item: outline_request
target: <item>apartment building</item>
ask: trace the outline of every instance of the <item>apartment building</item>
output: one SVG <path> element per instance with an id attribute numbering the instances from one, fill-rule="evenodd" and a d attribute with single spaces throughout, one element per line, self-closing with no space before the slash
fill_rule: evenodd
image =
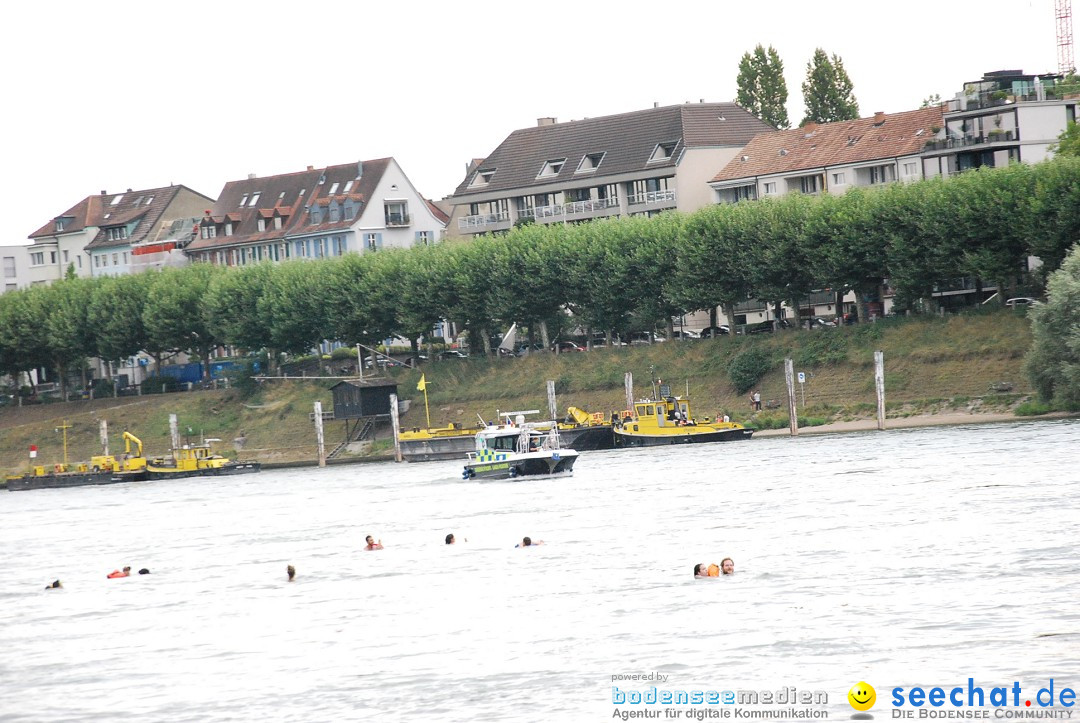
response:
<path id="1" fill-rule="evenodd" d="M 758 134 L 709 181 L 717 204 L 777 196 L 792 192 L 811 194 L 844 192 L 851 188 L 879 185 L 896 181 L 913 181 L 923 178 L 921 156 L 928 140 L 943 127 L 943 108 L 934 107 L 891 114 L 880 112 L 870 117 L 824 124 L 809 124 L 800 128 Z"/>
<path id="2" fill-rule="evenodd" d="M 267 260 L 278 261 L 303 258 L 314 259 L 431 244 L 441 240 L 446 226 L 447 216 L 421 196 L 392 157 L 319 168 L 309 166 L 305 171 L 265 177 L 254 176 L 225 184 L 216 203 L 204 214 L 199 227 L 199 237 L 185 249 L 191 259 L 230 266 L 240 266 Z"/>
<path id="3" fill-rule="evenodd" d="M 706 182 L 758 133 L 775 130 L 734 103 L 709 103 L 683 104 L 560 123 L 554 118 L 539 118 L 536 127 L 515 130 L 485 158 L 471 162 L 466 176 L 449 200 L 452 205 L 450 234 L 465 237 L 508 230 L 518 222 L 571 223 L 606 217 L 651 214 L 673 209 L 691 211 L 713 202 Z"/>

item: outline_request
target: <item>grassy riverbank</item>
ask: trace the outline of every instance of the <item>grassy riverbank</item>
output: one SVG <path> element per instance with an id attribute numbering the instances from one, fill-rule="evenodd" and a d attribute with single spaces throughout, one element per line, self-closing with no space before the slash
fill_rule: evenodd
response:
<path id="1" fill-rule="evenodd" d="M 804 424 L 847 422 L 874 416 L 873 351 L 885 352 L 887 414 L 892 418 L 961 412 L 1008 413 L 1033 392 L 1020 367 L 1031 338 L 1026 317 L 1010 311 L 997 310 L 954 317 L 898 319 L 862 326 L 604 349 L 560 355 L 539 354 L 519 359 L 473 359 L 436 362 L 425 366 L 432 425 L 475 422 L 478 414 L 490 420 L 496 410 L 546 409 L 545 380 L 555 380 L 561 410 L 571 405 L 602 412 L 624 408 L 623 374 L 633 371 L 637 396 L 649 393 L 651 371 L 681 395 L 688 388 L 697 417 L 720 413 L 762 429 L 787 425 L 784 405 L 751 415 L 745 394 L 736 390 L 727 371 L 736 355 L 752 353 L 766 371 L 757 385 L 766 403 L 784 400 L 783 358 L 790 356 L 807 377 L 800 414 Z M 148 454 L 164 454 L 168 449 L 168 414 L 177 413 L 182 433 L 190 426 L 194 440 L 201 436 L 222 438 L 221 450 L 230 455 L 239 438 L 242 456 L 269 462 L 316 458 L 315 438 L 310 415 L 315 399 L 331 410 L 330 380 L 269 382 L 248 398 L 233 389 L 0 409 L 0 468 L 11 473 L 26 469 L 28 446 L 37 444 L 41 464 L 62 459 L 62 435 L 53 429 L 68 420 L 69 460 L 82 460 L 98 452 L 98 419 L 109 421 L 112 451 L 123 451 L 120 436 L 124 428 L 143 439 Z M 425 426 L 423 395 L 415 390 L 421 370 L 402 370 L 395 377 L 401 398 L 414 400 L 402 420 L 403 427 Z M 328 451 L 344 437 L 342 422 L 326 423 Z M 386 453 L 389 443 L 383 430 L 370 452 Z"/>

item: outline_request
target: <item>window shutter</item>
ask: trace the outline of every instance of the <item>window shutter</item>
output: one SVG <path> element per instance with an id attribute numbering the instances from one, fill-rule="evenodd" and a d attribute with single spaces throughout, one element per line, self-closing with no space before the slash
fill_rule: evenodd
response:
<path id="1" fill-rule="evenodd" d="M 380 231 L 376 235 L 376 245 L 377 249 L 383 249 L 383 235 Z"/>

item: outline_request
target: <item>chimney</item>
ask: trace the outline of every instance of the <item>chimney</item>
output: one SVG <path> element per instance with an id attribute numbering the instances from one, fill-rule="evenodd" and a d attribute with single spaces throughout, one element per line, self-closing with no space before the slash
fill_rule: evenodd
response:
<path id="1" fill-rule="evenodd" d="M 315 168 L 311 165 L 308 165 L 306 170 L 309 171 L 313 171 L 314 169 Z"/>
<path id="2" fill-rule="evenodd" d="M 129 187 L 126 192 L 127 193 L 131 193 L 132 191 L 131 187 L 130 189 Z"/>
<path id="3" fill-rule="evenodd" d="M 555 125 L 557 122 L 557 118 L 553 117 L 542 117 L 537 119 L 537 126 L 540 127 Z"/>
<path id="4" fill-rule="evenodd" d="M 653 106 L 654 108 L 658 108 L 659 107 L 659 103 L 655 101 L 654 100 Z"/>
<path id="5" fill-rule="evenodd" d="M 362 161 L 358 161 L 357 166 L 357 179 L 358 179 L 362 178 L 363 174 L 363 163 Z"/>
<path id="6" fill-rule="evenodd" d="M 886 114 L 881 111 L 876 111 L 874 117 L 874 125 L 878 126 L 882 125 L 885 121 Z"/>
<path id="7" fill-rule="evenodd" d="M 700 98 L 702 99 L 699 99 L 699 103 L 703 103 L 705 102 L 704 98 Z"/>
<path id="8" fill-rule="evenodd" d="M 254 173 L 249 173 L 247 178 L 249 179 L 247 180 L 253 180 L 257 178 L 256 174 Z"/>
<path id="9" fill-rule="evenodd" d="M 107 191 L 104 189 L 102 189 L 100 193 L 100 195 L 104 196 L 107 195 Z"/>

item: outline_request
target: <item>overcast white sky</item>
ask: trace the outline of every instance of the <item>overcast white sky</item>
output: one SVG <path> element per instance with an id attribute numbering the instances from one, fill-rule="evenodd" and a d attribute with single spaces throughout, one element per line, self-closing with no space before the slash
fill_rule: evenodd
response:
<path id="1" fill-rule="evenodd" d="M 180 183 L 214 199 L 227 181 L 394 155 L 421 193 L 435 200 L 447 196 L 462 179 L 467 159 L 487 155 L 511 130 L 534 125 L 538 116 L 572 120 L 685 102 L 734 100 L 739 58 L 758 43 L 775 46 L 784 64 L 792 124 L 802 119 L 801 83 L 815 47 L 842 57 L 863 116 L 914 109 L 933 92 L 948 98 L 987 70 L 1020 69 L 1032 73 L 1058 70 L 1054 0 L 984 0 L 975 4 L 917 0 L 893 3 L 840 0 L 745 2 L 687 0 L 551 3 L 477 0 L 381 3 L 329 0 L 314 3 L 187 0 L 183 2 L 80 1 L 9 4 L 0 56 L 6 97 L 2 141 L 5 232 L 0 244 L 15 244 L 88 195 Z"/>

